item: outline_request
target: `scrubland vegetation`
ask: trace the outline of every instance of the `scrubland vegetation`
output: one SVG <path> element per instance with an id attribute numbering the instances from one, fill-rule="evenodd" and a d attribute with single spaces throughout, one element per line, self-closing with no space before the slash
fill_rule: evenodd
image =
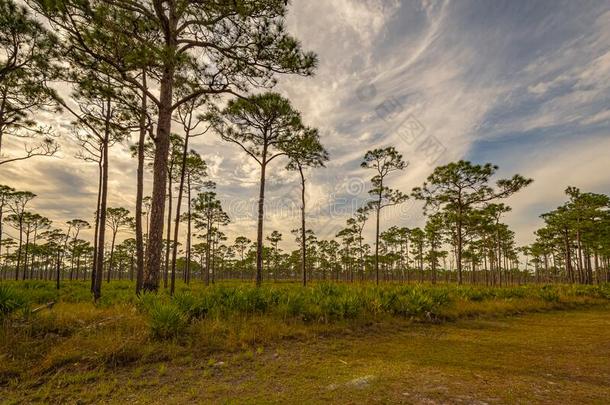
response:
<path id="1" fill-rule="evenodd" d="M 87 284 L 73 283 L 58 292 L 50 283 L 31 281 L 23 283 L 3 284 L 0 288 L 0 306 L 3 318 L 3 350 L 16 360 L 36 360 L 28 349 L 37 346 L 36 352 L 47 346 L 57 351 L 56 343 L 61 342 L 62 348 L 71 348 L 65 355 L 83 356 L 79 361 L 96 361 L 81 351 L 83 339 L 98 348 L 100 356 L 114 355 L 106 351 L 132 344 L 134 361 L 146 356 L 146 345 L 162 341 L 174 342 L 167 348 L 186 347 L 202 351 L 225 350 L 270 343 L 275 340 L 313 334 L 323 331 L 339 333 L 343 327 L 365 327 L 370 324 L 394 320 L 435 323 L 471 317 L 498 316 L 606 303 L 610 298 L 610 286 L 551 285 L 496 288 L 447 285 L 386 285 L 378 287 L 371 284 L 345 285 L 321 283 L 305 288 L 292 284 L 267 285 L 261 288 L 239 283 L 225 283 L 209 287 L 180 285 L 174 297 L 164 294 L 146 294 L 137 299 L 130 291 L 131 285 L 127 282 L 111 284 L 105 297 L 96 304 L 90 302 Z M 56 302 L 50 309 L 43 305 L 48 302 Z M 104 348 L 110 338 L 114 343 Z"/>
<path id="2" fill-rule="evenodd" d="M 79 387 L 108 375 L 129 371 L 137 374 L 144 368 L 151 368 L 163 375 L 164 363 L 178 368 L 202 364 L 204 376 L 219 370 L 227 357 L 241 361 L 263 355 L 266 350 L 276 351 L 288 344 L 286 356 L 293 356 L 290 350 L 303 344 L 323 345 L 326 340 L 341 341 L 352 336 L 368 336 L 372 345 L 377 337 L 395 333 L 396 329 L 417 331 L 424 324 L 433 335 L 435 329 L 467 319 L 503 319 L 507 316 L 570 309 L 599 308 L 606 312 L 610 301 L 610 285 L 533 285 L 506 287 L 461 286 L 450 284 L 385 284 L 378 287 L 371 283 L 349 284 L 314 283 L 307 288 L 291 283 L 266 284 L 262 287 L 238 282 L 226 282 L 211 286 L 178 284 L 174 297 L 166 293 L 145 294 L 138 298 L 132 293 L 133 285 L 126 281 L 109 283 L 103 298 L 96 303 L 91 302 L 88 283 L 72 282 L 57 291 L 52 283 L 42 281 L 4 282 L 0 287 L 0 308 L 2 320 L 0 335 L 0 389 L 16 390 L 57 383 L 59 387 Z M 40 394 L 44 398 L 53 398 L 55 390 L 49 388 Z M 410 351 L 410 341 L 404 340 L 394 343 Z M 50 309 L 44 305 L 49 302 L 56 302 Z"/>

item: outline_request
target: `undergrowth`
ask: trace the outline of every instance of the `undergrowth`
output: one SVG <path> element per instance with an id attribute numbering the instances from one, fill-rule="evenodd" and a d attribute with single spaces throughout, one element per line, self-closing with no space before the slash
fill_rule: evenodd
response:
<path id="1" fill-rule="evenodd" d="M 136 297 L 129 282 L 114 282 L 104 285 L 104 298 L 95 304 L 91 300 L 88 283 L 66 283 L 58 292 L 52 283 L 29 281 L 0 283 L 0 385 L 9 383 L 30 368 L 35 375 L 66 367 L 89 370 L 172 358 L 202 353 L 258 347 L 278 339 L 297 339 L 330 334 L 350 333 L 360 328 L 385 327 L 404 320 L 419 322 L 435 322 L 480 316 L 499 316 L 593 304 L 607 304 L 610 299 L 610 285 L 534 285 L 507 287 L 494 287 L 418 284 L 387 284 L 383 285 L 316 283 L 306 287 L 293 284 L 268 284 L 260 288 L 244 283 L 225 283 L 209 286 L 179 284 L 175 296 L 171 298 L 165 291 Z M 50 310 L 43 305 L 51 301 L 56 303 Z"/>

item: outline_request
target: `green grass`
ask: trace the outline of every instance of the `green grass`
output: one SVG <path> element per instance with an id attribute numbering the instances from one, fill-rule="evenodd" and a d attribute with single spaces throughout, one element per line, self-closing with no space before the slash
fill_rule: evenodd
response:
<path id="1" fill-rule="evenodd" d="M 0 335 L 0 385 L 11 392 L 32 385 L 46 387 L 45 393 L 38 390 L 43 402 L 54 402 L 57 393 L 52 384 L 76 386 L 92 381 L 98 388 L 97 393 L 117 390 L 114 385 L 100 382 L 131 368 L 142 374 L 153 365 L 165 372 L 155 377 L 161 380 L 170 378 L 175 367 L 205 364 L 200 371 L 213 376 L 224 368 L 219 359 L 236 356 L 246 363 L 265 356 L 270 347 L 301 347 L 306 342 L 318 345 L 321 339 L 337 342 L 356 336 L 368 336 L 371 349 L 377 344 L 377 337 L 402 331 L 422 330 L 433 334 L 440 330 L 434 325 L 421 328 L 423 324 L 450 323 L 464 319 L 503 319 L 505 315 L 605 306 L 610 302 L 610 287 L 558 285 L 493 288 L 449 285 L 351 284 L 316 283 L 306 288 L 293 284 L 269 284 L 257 289 L 252 284 L 229 282 L 206 287 L 199 283 L 189 287 L 180 283 L 173 298 L 163 291 L 136 298 L 129 282 L 104 284 L 102 301 L 92 304 L 87 283 L 66 283 L 58 292 L 52 283 L 29 281 L 0 284 L 0 302 L 5 307 Z M 30 309 L 55 300 L 56 306 L 33 314 Z M 357 381 L 354 385 L 374 383 Z"/>

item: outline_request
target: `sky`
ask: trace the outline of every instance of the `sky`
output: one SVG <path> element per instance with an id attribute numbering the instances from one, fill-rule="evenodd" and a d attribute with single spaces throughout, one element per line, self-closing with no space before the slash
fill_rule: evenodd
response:
<path id="1" fill-rule="evenodd" d="M 318 53 L 319 66 L 314 77 L 280 77 L 277 89 L 301 111 L 305 124 L 318 128 L 330 158 L 326 168 L 312 169 L 307 174 L 308 226 L 321 238 L 331 238 L 357 208 L 366 202 L 372 171 L 359 167 L 366 150 L 393 145 L 409 163 L 403 172 L 391 174 L 388 185 L 406 192 L 421 184 L 436 166 L 460 159 L 499 165 L 497 179 L 518 173 L 534 179 L 534 183 L 506 201 L 513 209 L 505 218 L 520 245 L 533 242 L 533 231 L 543 225 L 539 215 L 565 202 L 564 188 L 571 185 L 593 192 L 610 194 L 610 1 L 553 1 L 311 0 L 292 0 L 287 23 L 288 31 L 300 40 L 304 48 Z M 55 127 L 63 147 L 59 156 L 6 165 L 0 169 L 0 183 L 38 194 L 29 207 L 59 224 L 76 217 L 92 221 L 97 189 L 97 166 L 74 158 L 78 149 L 70 136 L 70 119 L 61 115 L 39 114 L 38 119 Z M 214 133 L 196 139 L 192 145 L 208 163 L 210 180 L 217 182 L 217 192 L 233 222 L 225 229 L 230 242 L 239 234 L 255 240 L 259 167 L 234 145 L 225 143 Z M 297 173 L 285 171 L 285 161 L 276 160 L 268 170 L 265 235 L 276 229 L 285 236 L 279 247 L 295 248 L 291 229 L 299 227 L 300 186 Z M 134 208 L 136 160 L 130 157 L 129 142 L 112 148 L 110 159 L 109 205 Z M 382 229 L 394 225 L 413 227 L 425 224 L 420 203 L 411 200 L 397 207 L 387 208 L 382 216 Z M 375 225 L 371 220 L 364 231 L 371 244 Z M 11 140 L 8 147 L 19 148 L 19 140 Z M 150 191 L 150 174 L 145 188 Z"/>

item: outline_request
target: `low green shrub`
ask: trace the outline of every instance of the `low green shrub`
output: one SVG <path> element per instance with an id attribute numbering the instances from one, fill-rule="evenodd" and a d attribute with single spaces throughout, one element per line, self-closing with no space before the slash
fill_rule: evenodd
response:
<path id="1" fill-rule="evenodd" d="M 25 308 L 27 305 L 27 301 L 20 292 L 13 288 L 9 286 L 4 284 L 0 284 L 0 318 L 6 316 L 19 309 Z"/>
<path id="2" fill-rule="evenodd" d="M 399 316 L 414 319 L 426 319 L 443 316 L 469 301 L 476 302 L 497 300 L 508 301 L 524 299 L 551 302 L 567 301 L 575 297 L 589 297 L 597 299 L 610 299 L 610 284 L 594 285 L 531 285 L 509 287 L 461 286 L 450 284 L 407 284 L 389 283 L 378 286 L 368 283 L 355 284 L 325 282 L 313 283 L 306 288 L 294 283 L 270 283 L 258 288 L 249 283 L 237 282 L 224 282 L 209 286 L 197 282 L 190 285 L 178 283 L 174 297 L 169 296 L 168 290 L 163 289 L 155 294 L 143 294 L 139 297 L 135 296 L 133 283 L 125 280 L 104 284 L 100 301 L 96 304 L 96 308 L 119 305 L 133 306 L 147 317 L 153 336 L 164 338 L 175 336 L 189 323 L 197 319 L 209 318 L 221 320 L 236 316 L 245 317 L 266 315 L 285 320 L 298 320 L 306 322 L 330 322 L 351 319 L 367 319 L 387 315 Z M 36 280 L 18 281 L 6 281 L 0 287 L 0 313 L 5 314 L 30 305 L 35 306 L 51 301 L 73 303 L 92 302 L 88 281 L 64 281 L 59 291 L 52 282 Z"/>
<path id="3" fill-rule="evenodd" d="M 547 302 L 551 302 L 555 303 L 560 301 L 560 295 L 557 289 L 553 286 L 549 285 L 544 285 L 539 291 L 539 295 L 543 300 Z"/>
<path id="4" fill-rule="evenodd" d="M 528 295 L 528 291 L 526 288 L 518 286 L 519 287 L 503 287 L 495 289 L 495 297 L 501 299 L 517 299 L 524 298 Z"/>
<path id="5" fill-rule="evenodd" d="M 467 300 L 476 302 L 480 302 L 493 296 L 488 290 L 484 290 L 480 288 L 472 287 L 464 287 L 459 290 L 459 297 Z"/>
<path id="6" fill-rule="evenodd" d="M 188 324 L 188 321 L 183 311 L 174 303 L 166 303 L 158 302 L 149 309 L 150 324 L 149 324 L 151 333 L 155 338 L 162 339 L 169 339 L 174 338 L 182 334 L 185 330 Z"/>

